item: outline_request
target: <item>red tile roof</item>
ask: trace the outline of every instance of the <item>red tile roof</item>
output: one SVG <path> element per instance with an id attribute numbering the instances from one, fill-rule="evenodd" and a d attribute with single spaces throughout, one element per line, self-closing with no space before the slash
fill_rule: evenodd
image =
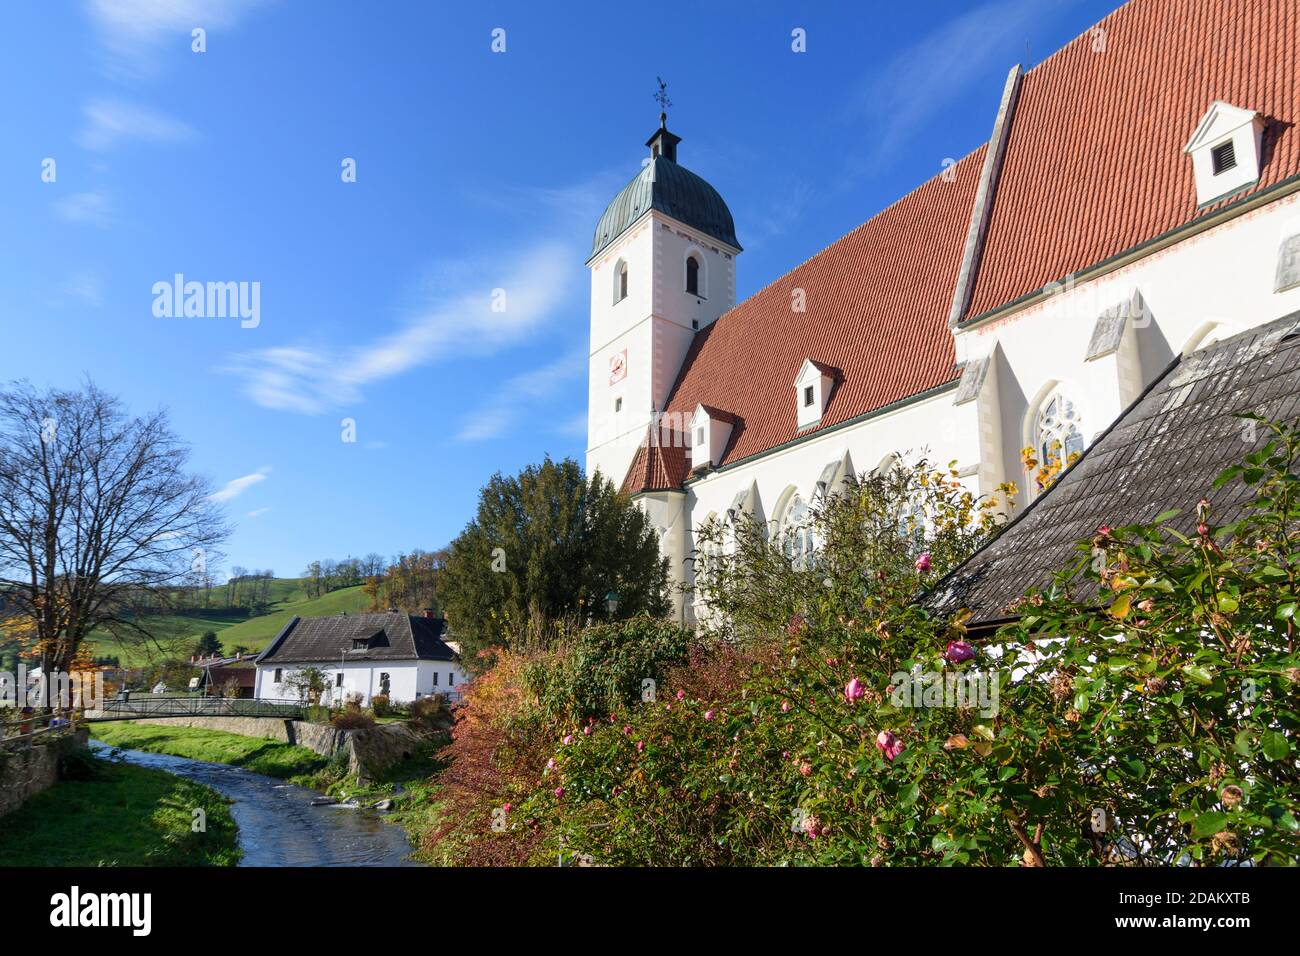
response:
<path id="1" fill-rule="evenodd" d="M 655 440 L 654 425 L 647 427 L 647 435 L 636 454 L 621 487 L 622 493 L 631 495 L 647 491 L 655 491 L 681 488 L 689 469 L 685 435 L 663 429 L 659 440 Z"/>
<path id="2" fill-rule="evenodd" d="M 1254 190 L 1267 188 L 1300 172 L 1300 17 L 1300 0 L 1133 0 L 1097 24 L 1103 34 L 1085 33 L 1031 71 L 1023 79 L 968 318 L 989 311 L 1154 238 L 1207 212 L 1198 210 L 1191 160 L 1182 149 L 1215 99 L 1258 112 L 1266 119 L 1261 177 Z M 1104 51 L 1093 49 L 1104 36 Z"/>
<path id="3" fill-rule="evenodd" d="M 806 431 L 816 431 L 881 408 L 956 379 L 954 345 L 947 321 L 985 148 L 981 147 L 950 168 L 949 178 L 935 177 L 817 255 L 728 312 L 696 336 L 667 404 L 667 413 L 688 421 L 699 403 L 735 416 L 735 426 L 719 464 L 724 466 L 797 437 L 794 382 L 806 358 L 839 371 L 820 424 Z M 806 313 L 792 310 L 794 289 L 804 289 Z M 644 472 L 655 464 L 640 452 L 631 466 Z M 663 481 L 676 476 L 676 469 L 665 469 Z"/>

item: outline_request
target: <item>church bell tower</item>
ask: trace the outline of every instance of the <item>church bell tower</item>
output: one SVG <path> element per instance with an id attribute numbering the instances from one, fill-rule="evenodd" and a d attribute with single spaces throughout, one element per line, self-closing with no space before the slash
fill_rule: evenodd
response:
<path id="1" fill-rule="evenodd" d="M 660 125 L 646 143 L 649 150 L 640 170 L 608 206 L 597 225 L 588 262 L 591 280 L 587 477 L 598 471 L 619 487 L 650 423 L 665 407 L 693 339 L 735 303 L 735 258 L 741 251 L 730 212 L 715 188 L 677 162 L 679 137 L 667 129 L 665 112 L 660 113 Z M 661 427 L 684 432 L 688 423 L 664 420 Z M 661 84 L 660 103 L 668 106 Z"/>

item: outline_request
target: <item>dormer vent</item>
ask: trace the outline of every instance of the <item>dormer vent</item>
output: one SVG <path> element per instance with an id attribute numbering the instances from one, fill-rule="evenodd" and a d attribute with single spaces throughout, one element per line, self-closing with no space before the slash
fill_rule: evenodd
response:
<path id="1" fill-rule="evenodd" d="M 1201 120 L 1184 150 L 1192 159 L 1198 206 L 1206 206 L 1235 194 L 1259 180 L 1264 121 L 1256 111 L 1243 109 L 1221 101 L 1215 101 Z"/>

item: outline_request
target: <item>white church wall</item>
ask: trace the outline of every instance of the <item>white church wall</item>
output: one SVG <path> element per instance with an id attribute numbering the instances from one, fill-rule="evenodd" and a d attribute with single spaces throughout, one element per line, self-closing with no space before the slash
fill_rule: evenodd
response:
<path id="1" fill-rule="evenodd" d="M 962 484 L 973 493 L 979 493 L 976 471 L 979 461 L 978 429 L 975 405 L 952 406 L 954 390 L 950 390 L 849 426 L 833 429 L 745 463 L 715 471 L 688 485 L 689 533 L 685 539 L 685 555 L 694 547 L 693 534 L 712 515 L 724 517 L 739 493 L 753 486 L 752 513 L 776 532 L 781 516 L 779 509 L 789 502 L 791 489 L 810 504 L 825 466 L 848 455 L 853 474 L 867 474 L 896 454 L 914 458 L 924 456 L 941 469 L 954 459 L 963 475 Z M 693 563 L 684 563 L 682 578 L 692 584 Z"/>
<path id="2" fill-rule="evenodd" d="M 1031 419 L 1036 415 L 1039 401 L 1060 382 L 1082 410 L 1084 438 L 1090 442 L 1116 419 L 1134 396 L 1137 379 L 1143 387 L 1160 375 L 1171 360 L 1212 327 L 1226 336 L 1300 309 L 1300 288 L 1274 293 L 1278 249 L 1286 237 L 1300 233 L 1300 197 L 1294 195 L 1255 210 L 1092 280 L 1055 284 L 1050 295 L 1020 311 L 957 332 L 958 356 L 973 358 L 988 354 L 998 342 L 1005 358 L 999 377 L 1004 475 L 1022 486 L 1022 505 L 1031 497 L 1020 465 L 1020 449 L 1032 443 Z M 1084 359 L 1099 316 L 1107 309 L 1127 301 L 1136 290 L 1148 306 L 1149 324 L 1135 323 L 1119 354 L 1088 362 Z"/>

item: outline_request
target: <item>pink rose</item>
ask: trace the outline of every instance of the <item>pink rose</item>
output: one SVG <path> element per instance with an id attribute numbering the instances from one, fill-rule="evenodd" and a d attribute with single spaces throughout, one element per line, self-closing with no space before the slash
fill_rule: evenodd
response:
<path id="1" fill-rule="evenodd" d="M 562 799 L 565 793 L 565 787 L 559 786 L 554 789 L 554 794 L 557 799 Z"/>
<path id="2" fill-rule="evenodd" d="M 952 641 L 947 644 L 943 657 L 946 661 L 952 664 L 956 664 L 973 659 L 977 655 L 972 645 L 965 641 Z"/>
<path id="3" fill-rule="evenodd" d="M 563 739 L 563 744 L 567 745 L 571 744 L 573 740 L 573 735 L 566 735 Z"/>
<path id="4" fill-rule="evenodd" d="M 915 567 L 918 572 L 923 574 L 928 572 L 931 567 L 931 556 L 929 552 L 924 552 L 915 560 Z"/>
<path id="5" fill-rule="evenodd" d="M 806 777 L 812 775 L 812 767 L 806 760 L 800 764 L 799 772 Z"/>
<path id="6" fill-rule="evenodd" d="M 591 726 L 589 725 L 583 728 L 583 734 L 589 736 L 591 733 Z"/>
<path id="7" fill-rule="evenodd" d="M 892 762 L 895 758 L 905 750 L 905 745 L 891 732 L 883 730 L 878 735 L 875 742 L 877 747 L 888 760 Z"/>
<path id="8" fill-rule="evenodd" d="M 783 701 L 781 705 L 781 709 L 783 713 L 787 713 L 790 709 L 790 705 L 789 701 Z"/>
<path id="9" fill-rule="evenodd" d="M 549 771 L 555 768 L 555 762 L 554 758 L 550 758 L 547 762 L 545 770 Z"/>
<path id="10" fill-rule="evenodd" d="M 714 718 L 714 712 L 711 708 L 704 713 L 704 719 L 710 721 Z"/>
<path id="11" fill-rule="evenodd" d="M 636 748 L 639 753 L 644 751 L 645 744 L 644 741 L 638 741 L 636 744 Z"/>
<path id="12" fill-rule="evenodd" d="M 632 731 L 631 725 L 625 725 L 623 728 L 623 733 L 626 735 L 630 735 Z"/>
<path id="13" fill-rule="evenodd" d="M 684 689 L 679 689 L 676 695 L 676 699 L 680 701 L 685 699 L 686 695 Z"/>
<path id="14" fill-rule="evenodd" d="M 507 802 L 502 807 L 503 812 L 508 814 L 512 808 L 511 804 Z"/>
<path id="15" fill-rule="evenodd" d="M 817 817 L 810 815 L 803 819 L 802 829 L 806 836 L 815 840 L 824 831 Z"/>
<path id="16" fill-rule="evenodd" d="M 863 697 L 865 693 L 865 686 L 855 677 L 849 681 L 844 690 L 844 696 L 849 703 L 852 703 Z"/>

